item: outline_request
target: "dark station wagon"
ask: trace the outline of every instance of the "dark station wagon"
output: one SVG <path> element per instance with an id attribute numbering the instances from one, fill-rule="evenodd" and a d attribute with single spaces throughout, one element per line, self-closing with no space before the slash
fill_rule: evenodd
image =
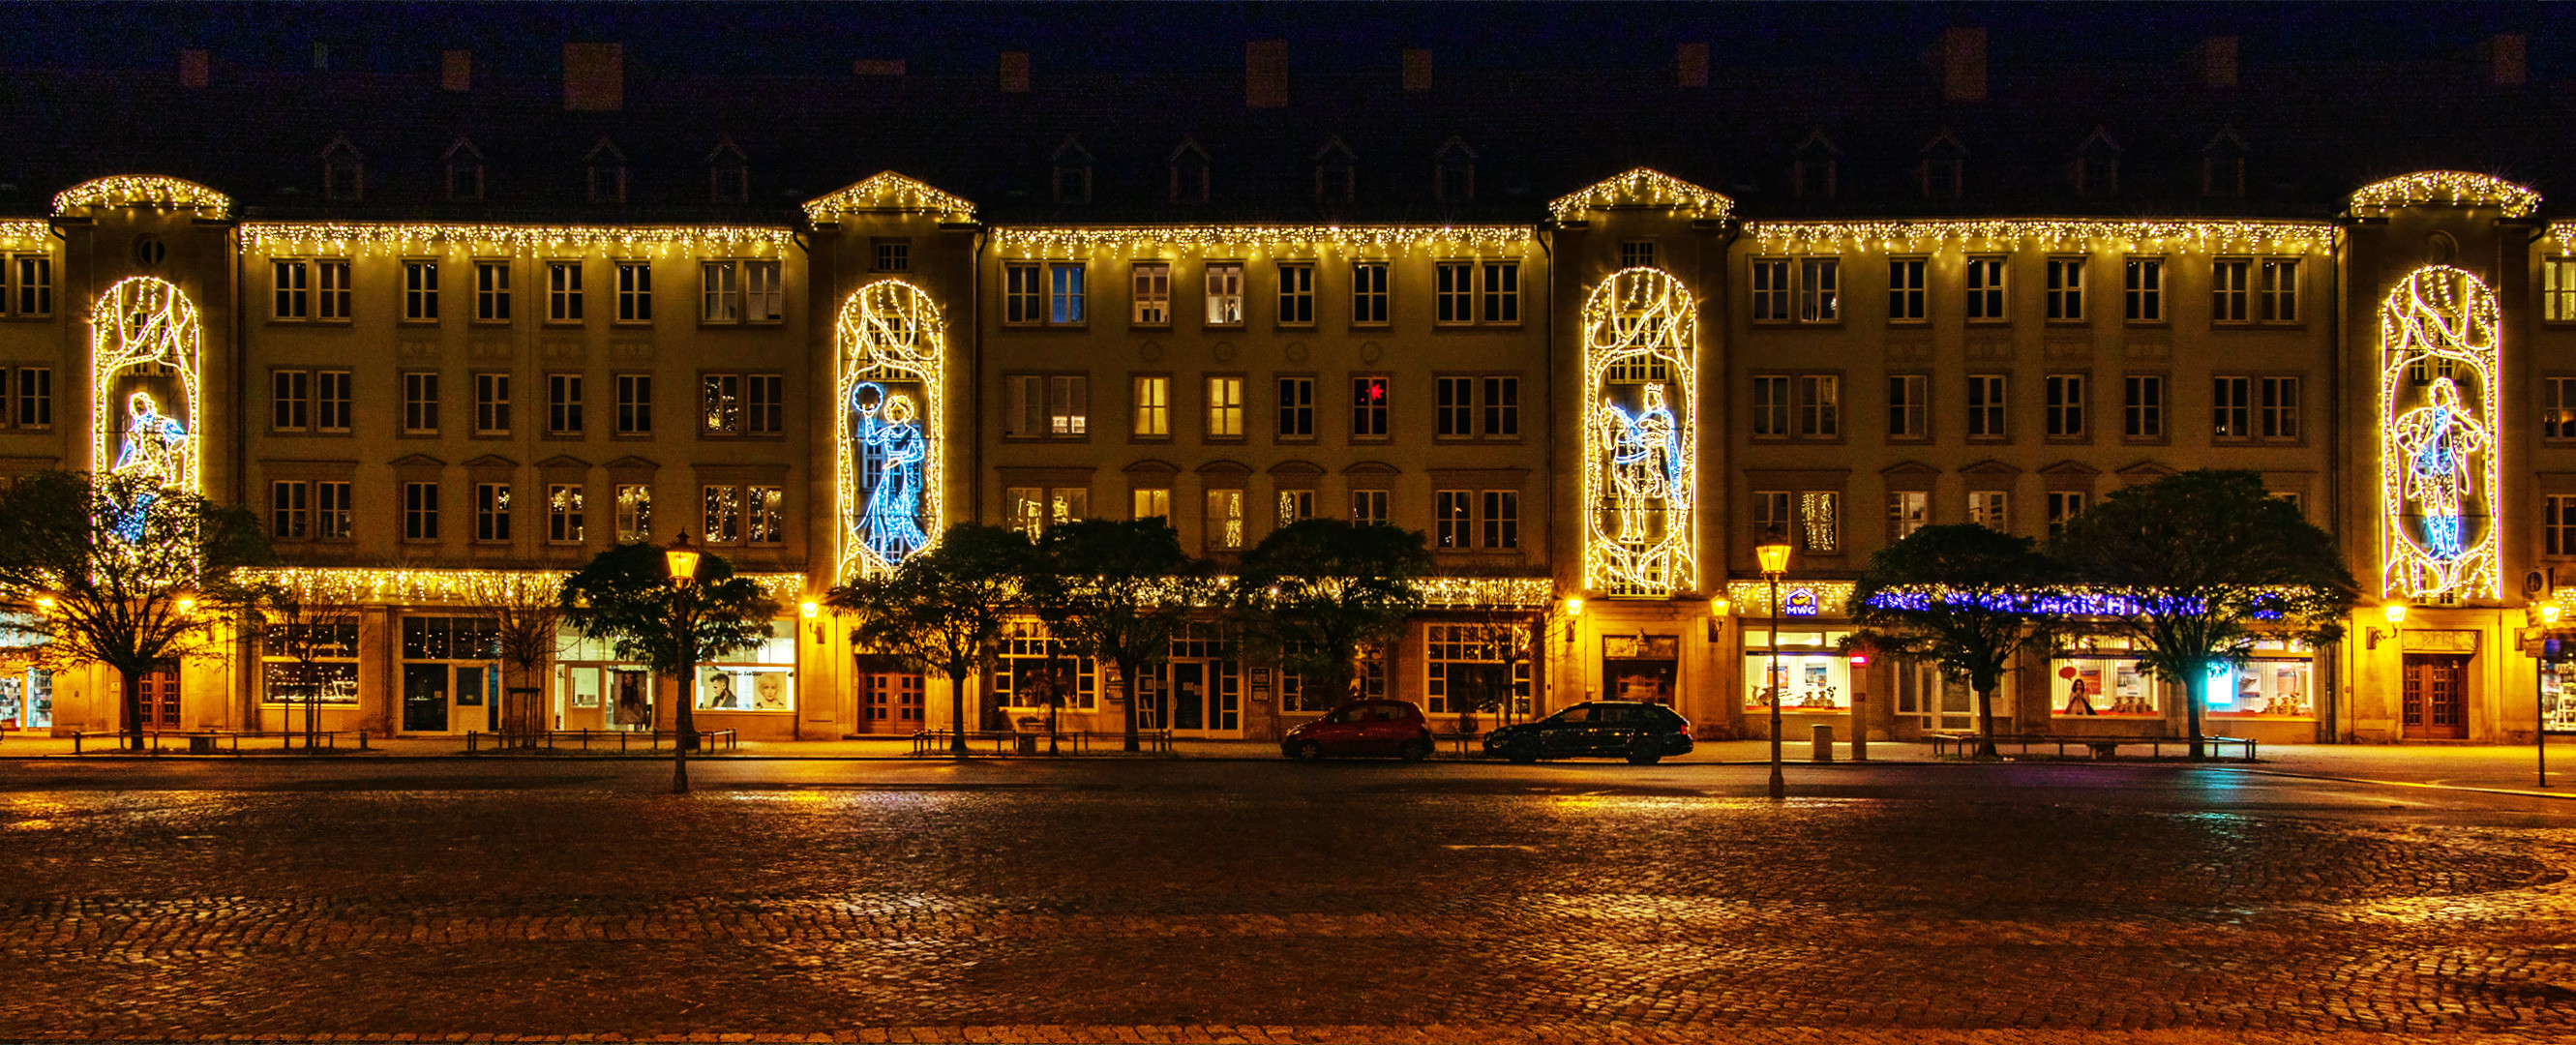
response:
<path id="1" fill-rule="evenodd" d="M 1652 764 L 1668 756 L 1687 754 L 1694 746 L 1689 722 L 1665 705 L 1632 701 L 1597 700 L 1571 706 L 1538 721 L 1499 727 L 1484 736 L 1485 753 L 1519 763 L 1562 757 L 1623 757 L 1633 764 Z"/>

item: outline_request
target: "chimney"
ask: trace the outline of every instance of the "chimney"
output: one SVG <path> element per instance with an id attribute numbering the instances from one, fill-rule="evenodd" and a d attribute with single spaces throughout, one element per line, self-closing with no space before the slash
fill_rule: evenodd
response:
<path id="1" fill-rule="evenodd" d="M 179 79 L 183 88 L 200 89 L 207 87 L 209 77 L 209 53 L 206 49 L 190 48 L 180 50 Z"/>
<path id="2" fill-rule="evenodd" d="M 906 59 L 856 59 L 853 63 L 853 75 L 863 77 L 903 77 L 906 73 Z"/>
<path id="3" fill-rule="evenodd" d="M 613 43 L 566 43 L 563 48 L 564 110 L 569 111 L 615 111 L 623 108 L 623 76 L 622 45 Z"/>
<path id="4" fill-rule="evenodd" d="M 1685 43 L 1678 46 L 1676 51 L 1677 85 L 1686 88 L 1702 88 L 1707 87 L 1710 61 L 1710 45 L 1704 43 Z"/>
<path id="5" fill-rule="evenodd" d="M 1986 31 L 1982 28 L 1961 27 L 1945 30 L 1941 44 L 1943 99 L 1949 102 L 1975 102 L 1985 100 L 1987 92 L 1986 61 Z"/>
<path id="6" fill-rule="evenodd" d="M 1246 104 L 1248 108 L 1283 108 L 1287 105 L 1288 55 L 1287 42 L 1283 40 L 1248 41 L 1246 48 Z"/>
<path id="7" fill-rule="evenodd" d="M 1407 92 L 1426 92 L 1431 89 L 1432 67 L 1432 53 L 1426 49 L 1407 49 L 1402 52 L 1403 90 Z"/>
<path id="8" fill-rule="evenodd" d="M 2201 59 L 2204 86 L 2212 90 L 2238 87 L 2238 60 L 2239 38 L 2235 36 L 2206 37 L 2202 42 Z"/>
<path id="9" fill-rule="evenodd" d="M 2499 34 L 2492 37 L 2489 47 L 2491 59 L 2491 84 L 2501 86 L 2516 86 L 2526 83 L 2526 37 L 2521 34 Z"/>
<path id="10" fill-rule="evenodd" d="M 471 52 L 464 50 L 448 50 L 443 53 L 441 71 L 441 87 L 444 91 L 462 93 L 471 90 L 472 62 Z"/>
<path id="11" fill-rule="evenodd" d="M 1031 88 L 1031 64 L 1030 53 L 1023 51 L 1009 51 L 1000 53 L 1000 89 L 1006 93 L 1028 93 Z"/>

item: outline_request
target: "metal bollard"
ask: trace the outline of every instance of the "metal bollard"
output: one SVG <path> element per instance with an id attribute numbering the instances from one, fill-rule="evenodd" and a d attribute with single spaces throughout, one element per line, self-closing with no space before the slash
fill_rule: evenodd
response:
<path id="1" fill-rule="evenodd" d="M 1819 723 L 1812 726 L 1812 762 L 1827 763 L 1834 761 L 1833 750 L 1833 725 Z"/>

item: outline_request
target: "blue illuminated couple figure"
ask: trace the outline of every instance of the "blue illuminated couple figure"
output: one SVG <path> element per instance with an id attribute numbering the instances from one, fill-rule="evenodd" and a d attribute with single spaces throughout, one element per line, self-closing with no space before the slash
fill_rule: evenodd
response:
<path id="1" fill-rule="evenodd" d="M 1645 545 L 1657 539 L 1648 533 L 1648 512 L 1661 513 L 1683 489 L 1683 466 L 1678 424 L 1665 404 L 1661 387 L 1646 387 L 1641 411 L 1633 415 L 1606 399 L 1598 416 L 1602 440 L 1611 450 L 1609 463 L 1617 499 L 1618 539 L 1622 544 Z"/>
<path id="2" fill-rule="evenodd" d="M 2449 378 L 2436 378 L 2430 389 L 2430 403 L 2407 412 L 2394 422 L 2394 442 L 2404 455 L 2406 472 L 2401 493 L 2419 506 L 2426 548 L 2436 561 L 2453 561 L 2463 556 L 2463 501 L 2475 492 L 2472 459 L 2488 450 L 2489 435 L 2466 411 L 2457 385 Z"/>
<path id="3" fill-rule="evenodd" d="M 857 480 L 867 493 L 859 518 L 852 523 L 853 537 L 885 563 L 896 565 L 929 542 L 918 521 L 923 494 L 922 467 L 928 456 L 927 438 L 915 420 L 915 409 L 909 397 L 890 393 L 874 382 L 862 382 L 853 387 L 847 407 L 854 412 L 850 435 L 859 463 Z"/>
<path id="4" fill-rule="evenodd" d="M 112 530 L 129 543 L 142 540 L 148 511 L 162 490 L 182 484 L 188 475 L 187 432 L 184 423 L 158 413 L 156 404 L 146 392 L 137 391 L 128 396 L 129 420 L 124 428 L 117 458 L 110 474 L 139 481 L 131 503 L 124 506 L 112 523 Z"/>

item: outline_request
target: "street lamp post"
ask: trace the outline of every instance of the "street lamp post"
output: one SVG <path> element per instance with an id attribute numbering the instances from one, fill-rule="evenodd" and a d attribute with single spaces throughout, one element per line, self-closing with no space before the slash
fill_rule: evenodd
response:
<path id="1" fill-rule="evenodd" d="M 701 555 L 690 543 L 687 533 L 683 529 L 665 552 L 667 570 L 676 594 L 674 611 L 680 682 L 676 718 L 675 761 L 673 790 L 675 794 L 688 792 L 687 757 L 695 742 L 692 713 L 695 660 L 695 606 L 694 579 Z"/>
<path id="2" fill-rule="evenodd" d="M 1760 544 L 1756 550 L 1761 570 L 1769 584 L 1769 664 L 1765 687 L 1770 717 L 1770 762 L 1769 795 L 1774 800 L 1785 799 L 1785 782 L 1782 759 L 1782 691 L 1777 631 L 1780 617 L 1780 582 L 1785 572 L 1791 549 L 1786 542 Z"/>

